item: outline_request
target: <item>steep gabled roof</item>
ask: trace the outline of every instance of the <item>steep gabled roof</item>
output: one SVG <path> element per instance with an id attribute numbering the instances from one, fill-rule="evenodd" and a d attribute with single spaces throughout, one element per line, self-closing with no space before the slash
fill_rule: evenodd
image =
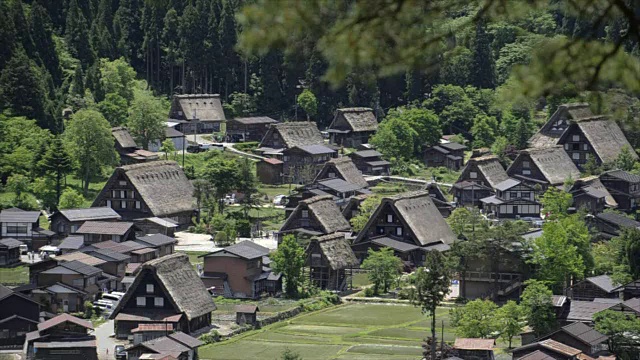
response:
<path id="1" fill-rule="evenodd" d="M 108 220 L 116 220 L 121 218 L 119 214 L 109 207 L 93 207 L 91 208 L 85 208 L 69 209 L 61 210 L 58 212 L 71 222 L 83 221 Z"/>
<path id="2" fill-rule="evenodd" d="M 201 121 L 222 121 L 226 120 L 219 94 L 187 94 L 185 95 L 174 95 L 174 101 L 177 101 L 183 112 L 186 119 L 190 120 L 194 118 L 198 119 Z"/>
<path id="3" fill-rule="evenodd" d="M 467 169 L 471 169 L 475 165 L 480 173 L 481 172 L 489 184 L 491 188 L 495 188 L 497 184 L 510 178 L 500 163 L 498 157 L 491 155 L 483 156 L 469 159 L 465 168 L 462 172 L 461 176 L 466 173 Z M 462 180 L 459 178 L 458 182 Z"/>
<path id="4" fill-rule="evenodd" d="M 215 251 L 198 257 L 206 257 L 209 255 L 216 254 L 222 252 L 226 252 L 245 259 L 250 260 L 264 257 L 269 255 L 269 249 L 251 241 L 246 240 L 240 242 Z"/>
<path id="5" fill-rule="evenodd" d="M 123 307 L 131 298 L 144 277 L 147 273 L 151 273 L 157 280 L 178 312 L 183 312 L 187 317 L 190 320 L 208 313 L 216 309 L 215 303 L 205 287 L 202 281 L 190 263 L 187 255 L 180 253 L 174 253 L 144 263 L 134 282 L 129 288 L 111 315 L 112 320 L 121 311 Z"/>
<path id="6" fill-rule="evenodd" d="M 615 121 L 609 119 L 603 116 L 583 119 L 571 124 L 557 143 L 562 144 L 570 132 L 572 128 L 577 127 L 587 139 L 598 156 L 603 163 L 611 163 L 617 160 L 618 155 L 621 153 L 622 148 L 626 146 L 629 150 L 632 157 L 637 160 L 638 156 L 633 148 L 630 144 L 622 131 Z"/>
<path id="7" fill-rule="evenodd" d="M 353 252 L 349 243 L 343 234 L 339 233 L 334 233 L 319 237 L 314 240 L 313 239 L 309 246 L 310 248 L 315 241 L 319 247 L 329 263 L 329 265 L 333 270 L 337 270 L 359 266 L 359 261 Z"/>
<path id="8" fill-rule="evenodd" d="M 299 146 L 318 144 L 324 144 L 324 140 L 315 122 L 289 122 L 283 123 L 273 124 L 272 123 L 263 140 L 269 138 L 273 132 L 277 132 L 285 146 L 288 148 Z M 259 147 L 263 147 L 262 142 Z"/>
<path id="9" fill-rule="evenodd" d="M 384 207 L 388 205 L 391 206 L 412 234 L 419 245 L 423 246 L 441 243 L 448 245 L 452 244 L 456 239 L 456 237 L 436 206 L 431 199 L 427 191 L 416 191 L 383 198 L 380 204 L 374 213 L 369 219 L 363 230 L 359 234 L 355 242 L 357 243 L 364 240 L 368 235 L 368 229 L 377 222 L 377 218 Z"/>
<path id="10" fill-rule="evenodd" d="M 361 188 L 368 187 L 368 183 L 364 178 L 361 173 L 353 162 L 349 157 L 344 156 L 339 158 L 334 158 L 326 162 L 323 167 L 317 175 L 313 182 L 317 182 L 321 179 L 328 179 L 327 173 L 333 169 L 344 180 L 352 184 L 357 185 Z"/>
<path id="11" fill-rule="evenodd" d="M 115 140 L 121 148 L 125 149 L 132 148 L 137 148 L 137 144 L 130 133 L 127 128 L 123 127 L 115 127 L 111 129 L 113 137 L 114 135 Z"/>
<path id="12" fill-rule="evenodd" d="M 363 107 L 355 107 L 353 108 L 347 108 L 337 109 L 334 119 L 329 127 L 330 129 L 334 128 L 335 123 L 339 116 L 342 116 L 345 120 L 353 132 L 369 131 L 376 131 L 378 127 L 378 123 L 372 109 Z"/>
<path id="13" fill-rule="evenodd" d="M 573 184 L 571 191 L 579 189 L 583 187 L 590 187 L 601 192 L 605 195 L 605 202 L 608 207 L 613 208 L 617 208 L 618 204 L 608 190 L 602 183 L 598 176 L 588 176 L 575 180 L 574 185 Z"/>
<path id="14" fill-rule="evenodd" d="M 522 150 L 517 157 L 524 157 L 528 155 L 532 161 L 551 185 L 562 185 L 568 178 L 575 179 L 580 178 L 580 172 L 569 156 L 562 147 L 555 146 L 544 148 L 533 148 Z M 512 172 L 513 164 L 519 163 L 517 158 L 506 172 L 513 176 Z"/>
<path id="15" fill-rule="evenodd" d="M 183 212 L 195 210 L 195 200 L 193 196 L 193 188 L 191 183 L 187 178 L 183 171 L 177 163 L 173 161 L 156 161 L 152 162 L 123 166 L 116 169 L 103 189 L 94 202 L 93 206 L 97 206 L 103 198 L 108 197 L 109 188 L 108 185 L 115 183 L 120 175 L 125 176 L 136 189 L 141 198 L 151 211 L 154 216 L 163 216 Z"/>
<path id="16" fill-rule="evenodd" d="M 244 125 L 266 124 L 277 123 L 278 121 L 269 117 L 265 116 L 256 116 L 254 117 L 240 117 L 232 119 L 232 121 L 234 121 Z"/>
<path id="17" fill-rule="evenodd" d="M 556 123 L 560 120 L 564 120 L 564 124 L 583 118 L 593 117 L 593 115 L 587 103 L 567 103 L 559 106 L 557 110 L 550 117 L 543 127 L 529 139 L 529 143 L 532 148 L 540 148 L 553 146 L 557 144 L 557 139 L 561 136 L 563 131 L 559 129 L 556 129 Z"/>
<path id="18" fill-rule="evenodd" d="M 329 195 L 325 195 L 323 196 L 317 196 L 301 201 L 286 221 L 281 228 L 281 231 L 293 230 L 292 225 L 294 219 L 301 216 L 302 210 L 309 210 L 309 217 L 315 217 L 324 233 L 327 234 L 339 231 L 347 231 L 351 228 L 350 225 L 343 215 L 333 199 L 333 197 Z"/>
<path id="19" fill-rule="evenodd" d="M 617 226 L 621 228 L 640 228 L 640 222 L 631 219 L 626 216 L 614 213 L 600 213 L 595 215 L 599 219 Z"/>

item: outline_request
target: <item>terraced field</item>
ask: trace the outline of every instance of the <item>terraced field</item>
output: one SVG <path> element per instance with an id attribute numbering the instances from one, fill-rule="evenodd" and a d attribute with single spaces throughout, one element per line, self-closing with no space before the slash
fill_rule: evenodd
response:
<path id="1" fill-rule="evenodd" d="M 409 359 L 413 360 L 421 358 L 421 341 L 429 332 L 429 318 L 421 314 L 418 308 L 402 305 L 349 304 L 322 311 L 297 317 L 286 322 L 278 323 L 219 344 L 202 347 L 199 352 L 201 359 L 222 359 L 235 360 L 256 358 L 263 359 L 278 359 L 286 347 L 296 352 L 305 360 L 337 359 L 346 360 L 374 360 L 383 359 L 398 360 Z M 448 309 L 442 308 L 436 314 L 439 331 L 444 324 L 444 335 L 446 340 L 453 340 L 456 336 L 448 324 Z"/>

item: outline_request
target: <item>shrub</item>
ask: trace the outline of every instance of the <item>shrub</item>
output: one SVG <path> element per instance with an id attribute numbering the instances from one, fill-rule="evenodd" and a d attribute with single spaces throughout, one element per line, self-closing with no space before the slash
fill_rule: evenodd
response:
<path id="1" fill-rule="evenodd" d="M 240 151 L 246 152 L 250 152 L 258 148 L 259 144 L 259 142 L 245 142 L 243 143 L 238 143 L 234 145 L 234 149 L 235 148 Z"/>
<path id="2" fill-rule="evenodd" d="M 236 228 L 237 232 L 240 237 L 250 237 L 251 235 L 251 224 L 249 220 L 246 219 L 236 220 Z"/>
<path id="3" fill-rule="evenodd" d="M 218 331 L 214 329 L 209 332 L 209 333 L 201 335 L 199 338 L 199 340 L 206 344 L 211 344 L 220 341 L 220 335 Z"/>
<path id="4" fill-rule="evenodd" d="M 218 231 L 215 236 L 214 241 L 217 246 L 224 246 L 228 245 L 228 243 L 227 234 L 223 231 Z"/>
<path id="5" fill-rule="evenodd" d="M 364 291 L 364 296 L 367 297 L 371 297 L 375 296 L 375 292 L 373 288 L 374 287 L 366 287 Z"/>
<path id="6" fill-rule="evenodd" d="M 93 304 L 89 301 L 85 301 L 84 304 L 84 312 L 83 317 L 86 319 L 91 319 L 94 313 L 93 308 Z"/>

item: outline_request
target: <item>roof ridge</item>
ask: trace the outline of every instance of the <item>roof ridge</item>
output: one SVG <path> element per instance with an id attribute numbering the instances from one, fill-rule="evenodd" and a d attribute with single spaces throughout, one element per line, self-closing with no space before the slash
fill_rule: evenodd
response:
<path id="1" fill-rule="evenodd" d="M 387 199 L 392 201 L 395 202 L 400 200 L 418 198 L 426 195 L 427 197 L 430 193 L 426 190 L 414 190 L 416 191 L 411 191 L 398 194 L 391 196 L 386 196 L 382 198 L 383 200 Z"/>
<path id="2" fill-rule="evenodd" d="M 308 205 L 316 203 L 322 201 L 327 200 L 331 200 L 334 198 L 330 195 L 316 195 L 318 196 L 311 197 L 311 198 L 300 201 L 300 202 Z"/>

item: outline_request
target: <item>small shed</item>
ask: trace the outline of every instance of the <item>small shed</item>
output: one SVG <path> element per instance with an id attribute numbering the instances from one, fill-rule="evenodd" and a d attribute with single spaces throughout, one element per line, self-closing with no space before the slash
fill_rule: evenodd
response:
<path id="1" fill-rule="evenodd" d="M 20 246 L 24 244 L 24 243 L 18 240 L 11 238 L 7 238 L 0 240 L 0 266 L 13 266 L 20 263 Z"/>
<path id="2" fill-rule="evenodd" d="M 247 305 L 238 305 L 235 307 L 236 315 L 236 323 L 239 325 L 243 325 L 247 324 L 254 325 L 257 323 L 257 313 L 259 309 L 257 305 L 245 304 Z"/>
<path id="3" fill-rule="evenodd" d="M 256 164 L 256 170 L 258 177 L 261 183 L 273 185 L 280 184 L 282 183 L 283 165 L 283 161 L 273 158 L 266 158 Z"/>

